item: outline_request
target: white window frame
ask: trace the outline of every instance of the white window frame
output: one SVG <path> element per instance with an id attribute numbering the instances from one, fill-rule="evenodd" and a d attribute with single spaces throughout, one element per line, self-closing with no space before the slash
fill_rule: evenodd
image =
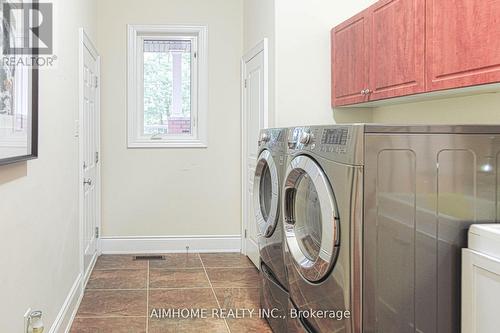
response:
<path id="1" fill-rule="evenodd" d="M 162 25 L 128 25 L 128 144 L 128 148 L 206 148 L 208 144 L 208 66 L 208 26 Z M 143 41 L 149 38 L 171 40 L 182 38 L 191 40 L 193 49 L 193 63 L 191 77 L 191 135 L 183 135 L 147 136 L 143 135 L 144 107 L 143 89 L 144 85 L 143 70 L 144 63 L 143 48 Z"/>

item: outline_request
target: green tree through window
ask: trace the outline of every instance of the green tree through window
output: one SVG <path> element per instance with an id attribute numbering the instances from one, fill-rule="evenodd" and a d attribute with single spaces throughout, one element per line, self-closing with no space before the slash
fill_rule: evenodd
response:
<path id="1" fill-rule="evenodd" d="M 173 64 L 171 52 L 144 52 L 144 135 L 168 134 L 168 120 L 172 115 L 173 81 Z M 191 111 L 191 52 L 182 52 L 182 116 L 189 119 Z"/>

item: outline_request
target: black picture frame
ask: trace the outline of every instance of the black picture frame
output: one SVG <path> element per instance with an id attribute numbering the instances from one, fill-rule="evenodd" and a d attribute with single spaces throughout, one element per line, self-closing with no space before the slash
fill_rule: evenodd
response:
<path id="1" fill-rule="evenodd" d="M 38 132 L 39 90 L 39 71 L 36 67 L 31 70 L 32 75 L 31 80 L 31 107 L 30 111 L 31 127 L 31 141 L 30 150 L 28 154 L 24 155 L 16 156 L 0 159 L 0 166 L 5 165 L 36 159 L 38 158 Z"/>
<path id="2" fill-rule="evenodd" d="M 27 154 L 25 155 L 14 156 L 5 158 L 0 158 L 0 166 L 36 159 L 38 158 L 39 111 L 39 70 L 36 65 L 31 68 L 31 90 L 29 96 L 31 97 L 31 101 L 27 102 L 32 106 L 28 112 L 28 120 L 30 118 L 31 132 L 26 143 L 29 150 Z M 38 58 L 39 54 L 38 43 L 35 41 L 31 50 L 31 55 L 32 59 Z M 4 19 L 2 23 L 3 30 L 10 29 Z M 38 9 L 38 1 L 33 1 L 33 8 Z M 3 43 L 7 43 L 6 34 L 3 34 Z M 38 17 L 34 16 L 34 23 L 38 23 Z M 1 5 L 4 1 L 0 0 Z M 9 56 L 4 54 L 4 57 Z"/>

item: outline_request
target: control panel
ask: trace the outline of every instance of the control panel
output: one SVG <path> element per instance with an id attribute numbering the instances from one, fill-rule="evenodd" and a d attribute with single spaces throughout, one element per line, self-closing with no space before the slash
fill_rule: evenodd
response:
<path id="1" fill-rule="evenodd" d="M 321 141 L 321 144 L 336 145 L 340 145 L 344 146 L 347 144 L 348 134 L 349 132 L 347 128 L 328 128 L 323 130 Z"/>
<path id="2" fill-rule="evenodd" d="M 351 125 L 338 125 L 322 126 L 300 127 L 295 128 L 288 133 L 288 146 L 289 152 L 291 155 L 305 153 L 312 154 L 343 163 L 350 164 L 354 164 L 361 159 L 362 149 L 359 148 L 362 143 L 363 134 L 363 127 L 356 124 Z"/>
<path id="3" fill-rule="evenodd" d="M 350 139 L 350 132 L 348 127 L 334 127 L 336 128 L 329 127 L 325 128 L 313 127 L 300 127 L 294 129 L 289 135 L 288 145 L 289 149 L 298 150 L 304 149 L 309 150 L 325 151 L 332 152 L 345 153 Z"/>
<path id="4" fill-rule="evenodd" d="M 286 145 L 287 139 L 286 134 L 286 130 L 281 129 L 277 128 L 273 128 L 267 129 L 261 131 L 259 138 L 258 145 L 261 148 L 266 147 L 271 148 L 275 148 L 279 147 L 281 149 L 286 149 Z"/>

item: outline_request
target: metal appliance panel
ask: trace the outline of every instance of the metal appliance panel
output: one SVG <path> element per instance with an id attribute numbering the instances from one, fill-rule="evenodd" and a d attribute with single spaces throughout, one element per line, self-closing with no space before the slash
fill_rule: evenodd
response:
<path id="1" fill-rule="evenodd" d="M 324 279 L 329 273 L 337 258 L 340 232 L 337 204 L 329 181 L 321 168 L 314 160 L 307 156 L 301 155 L 290 161 L 285 177 L 283 192 L 283 219 L 286 243 L 292 256 L 295 267 L 304 278 L 313 283 Z"/>
<path id="2" fill-rule="evenodd" d="M 359 286 L 360 267 L 351 266 L 351 246 L 360 245 L 359 238 L 355 242 L 351 241 L 358 236 L 361 222 L 360 215 L 352 211 L 353 208 L 360 210 L 362 205 L 353 203 L 353 192 L 361 193 L 362 180 L 362 168 L 335 162 L 323 158 L 317 155 L 311 155 L 327 176 L 337 203 L 339 222 L 340 240 L 338 244 L 338 256 L 330 273 L 325 276 L 324 280 L 315 283 L 308 281 L 298 269 L 290 250 L 285 243 L 285 260 L 290 288 L 290 295 L 298 310 L 306 311 L 325 310 L 352 310 L 360 305 L 360 301 L 353 298 L 360 295 L 351 293 L 353 284 Z M 353 327 L 360 327 L 358 313 L 353 311 L 351 319 L 336 320 L 329 318 L 304 318 L 305 323 L 316 332 L 329 332 L 348 333 L 353 332 Z M 355 200 L 361 201 L 363 197 L 359 196 Z M 294 157 L 293 155 L 289 157 L 289 163 Z M 323 223 L 331 223 L 331 221 L 323 221 Z"/>
<path id="3" fill-rule="evenodd" d="M 260 291 L 261 307 L 268 323 L 272 329 L 273 333 L 287 333 L 287 315 L 289 296 L 288 292 L 275 280 L 269 268 L 263 263 L 261 270 L 262 287 Z"/>
<path id="4" fill-rule="evenodd" d="M 306 154 L 310 154 L 335 162 L 352 165 L 363 165 L 363 157 L 364 124 L 341 124 L 343 125 L 321 126 L 299 127 L 289 130 L 288 135 L 288 145 L 289 153 L 293 155 L 298 152 Z"/>
<path id="5" fill-rule="evenodd" d="M 500 135 L 452 134 L 382 134 L 374 133 L 365 135 L 364 229 L 363 333 L 404 333 L 409 332 L 432 333 L 455 333 L 460 331 L 460 249 L 466 246 L 466 232 L 470 224 L 498 221 L 498 165 L 500 146 Z M 470 130 L 481 131 L 475 127 Z"/>
<path id="6" fill-rule="evenodd" d="M 287 329 L 287 333 L 311 333 L 311 330 L 307 328 L 301 320 L 298 310 L 293 303 L 289 299 L 288 304 Z M 290 315 L 294 312 L 294 316 Z"/>
<path id="7" fill-rule="evenodd" d="M 262 177 L 258 167 L 254 185 L 254 209 L 256 213 L 256 220 L 258 224 L 262 226 L 258 239 L 261 261 L 270 268 L 270 273 L 285 290 L 288 290 L 288 284 L 285 269 L 283 255 L 283 227 L 280 203 L 280 195 L 285 165 L 284 164 L 286 150 L 287 134 L 287 130 L 278 128 L 261 130 L 259 142 L 259 153 L 267 152 L 267 162 L 263 161 L 264 162 L 261 166 L 271 166 L 268 170 L 275 170 L 269 172 L 266 177 Z M 271 214 L 262 214 L 262 210 L 260 204 L 262 198 L 269 202 L 268 207 Z M 261 187 L 268 188 L 267 196 L 261 196 Z M 265 169 L 261 167 L 261 171 Z"/>
<path id="8" fill-rule="evenodd" d="M 260 154 L 258 158 L 257 163 L 254 180 L 254 190 L 253 194 L 254 200 L 254 206 L 258 235 L 259 236 L 269 237 L 275 230 L 279 216 L 279 201 L 280 183 L 277 166 L 270 151 L 265 148 Z"/>

